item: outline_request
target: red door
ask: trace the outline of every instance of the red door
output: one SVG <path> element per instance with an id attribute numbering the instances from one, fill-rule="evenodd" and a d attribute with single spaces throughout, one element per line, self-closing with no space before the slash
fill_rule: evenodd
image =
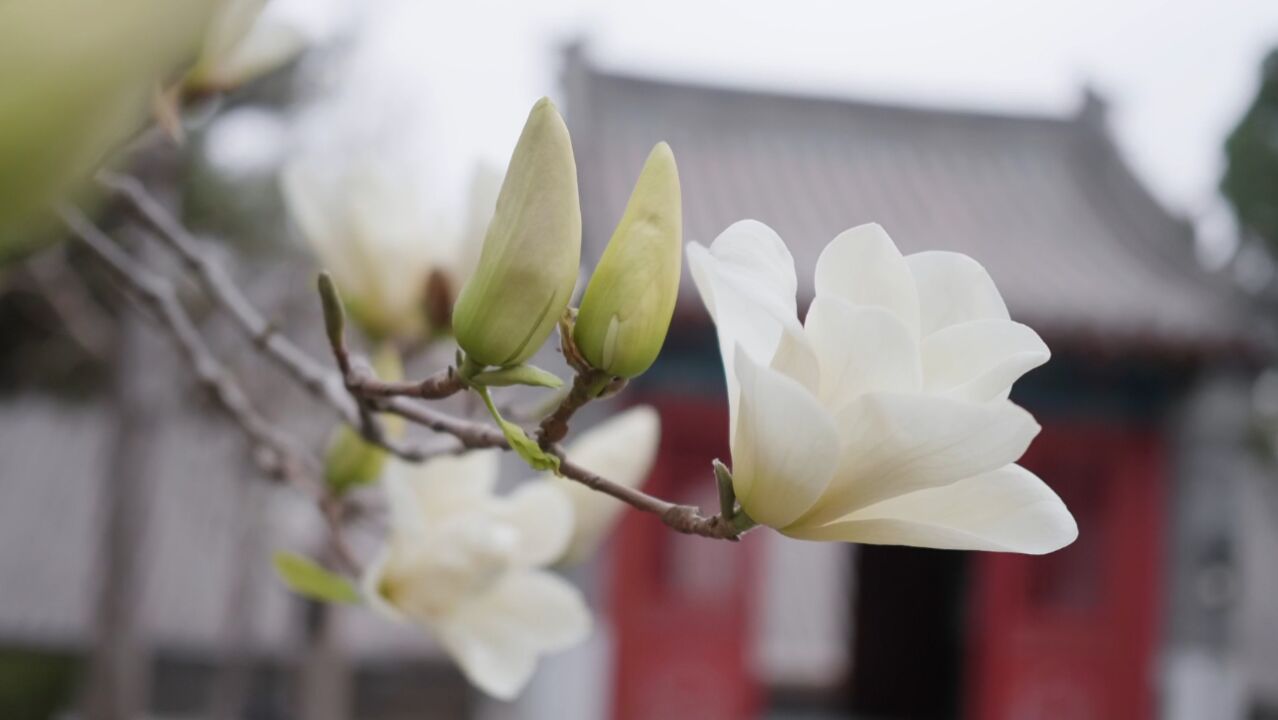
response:
<path id="1" fill-rule="evenodd" d="M 629 512 L 620 527 L 613 560 L 612 616 L 616 625 L 617 652 L 614 717 L 623 720 L 669 720 L 674 717 L 704 720 L 735 720 L 757 714 L 759 693 L 748 663 L 751 568 L 757 547 L 750 537 L 737 544 L 677 534 L 650 516 Z M 729 458 L 727 406 L 720 400 L 661 399 L 654 402 L 662 417 L 661 448 L 646 490 L 673 501 L 697 505 L 709 513 L 718 506 L 710 462 L 714 457 Z"/>
<path id="2" fill-rule="evenodd" d="M 1154 717 L 1155 656 L 1159 623 L 1161 539 L 1165 497 L 1160 445 L 1154 433 L 1113 426 L 1059 425 L 1046 427 L 1022 461 L 1059 493 L 1079 523 L 1079 538 L 1071 547 L 1043 557 L 985 553 L 974 555 L 969 651 L 968 716 L 974 720 L 1136 720 Z"/>

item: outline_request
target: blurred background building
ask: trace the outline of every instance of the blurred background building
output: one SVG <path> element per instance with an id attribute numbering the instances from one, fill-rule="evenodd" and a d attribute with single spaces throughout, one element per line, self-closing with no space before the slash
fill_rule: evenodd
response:
<path id="1" fill-rule="evenodd" d="M 772 225 L 794 250 L 804 307 L 818 250 L 845 227 L 881 221 L 905 252 L 949 248 L 981 259 L 1005 295 L 1013 317 L 1039 329 L 1055 358 L 1019 383 L 1014 395 L 1044 426 L 1024 462 L 1059 492 L 1080 522 L 1079 541 L 1046 558 L 806 543 L 759 531 L 735 546 L 676 535 L 648 518 L 628 514 L 601 557 L 575 574 L 601 618 L 587 646 L 545 662 L 527 693 L 513 705 L 480 699 L 424 636 L 387 626 L 359 609 L 326 614 L 282 591 L 268 567 L 274 548 L 313 549 L 319 538 L 311 508 L 253 476 L 241 440 L 203 398 L 165 338 L 98 307 L 78 284 L 107 284 L 74 249 L 44 253 L 0 273 L 0 719 L 79 717 L 93 648 L 102 642 L 104 480 L 127 425 L 145 451 L 134 469 L 142 502 L 129 524 L 139 535 L 136 641 L 146 646 L 152 718 L 709 718 L 1230 719 L 1278 717 L 1278 475 L 1278 376 L 1272 370 L 1274 208 L 1278 205 L 1278 65 L 1270 60 L 1254 107 L 1256 49 L 1278 42 L 1278 16 L 1267 3 L 1057 3 L 1034 10 L 977 1 L 934 13 L 823 3 L 615 3 L 599 9 L 564 0 L 537 10 L 488 2 L 448 11 L 408 2 L 372 3 L 358 24 L 336 3 L 275 0 L 269 8 L 326 40 L 311 53 L 193 118 L 179 167 L 163 169 L 168 194 L 277 325 L 323 356 L 317 310 L 310 295 L 312 262 L 288 242 L 274 177 L 278 162 L 312 126 L 297 106 L 336 87 L 355 86 L 370 118 L 418 123 L 429 138 L 419 157 L 444 208 L 459 209 L 474 165 L 503 161 L 531 100 L 546 93 L 562 101 L 580 167 L 587 265 L 599 256 L 650 146 L 666 139 L 680 160 L 687 239 L 708 243 L 731 222 L 749 216 Z M 709 459 L 728 456 L 726 403 L 714 333 L 688 282 L 660 363 L 621 397 L 658 407 L 665 429 L 650 491 L 713 508 Z M 271 414 L 321 443 L 328 423 L 181 285 L 203 328 Z M 133 333 L 145 368 L 121 406 L 114 368 L 100 356 L 121 333 Z M 1227 159 L 1219 150 L 1240 116 Z"/>
<path id="2" fill-rule="evenodd" d="M 1241 452 L 1239 437 L 1212 428 L 1242 429 L 1248 411 L 1246 379 L 1260 360 L 1254 313 L 1228 284 L 1203 272 L 1194 260 L 1192 227 L 1162 208 L 1120 159 L 1106 125 L 1104 101 L 1089 90 L 1072 116 L 1004 115 L 716 88 L 600 71 L 572 51 L 567 62 L 568 110 L 582 168 L 586 228 L 597 255 L 629 193 L 629 176 L 653 143 L 666 138 L 680 158 L 688 237 L 707 240 L 738 217 L 754 217 L 775 228 L 795 253 L 802 297 L 822 247 L 854 218 L 876 218 L 906 252 L 938 247 L 982 258 L 1015 316 L 1040 330 L 1054 351 L 1053 361 L 1018 384 L 1015 395 L 1045 426 L 1024 462 L 1060 493 L 1080 523 L 1080 540 L 1046 558 L 875 547 L 807 546 L 769 533 L 753 554 L 708 548 L 701 556 L 636 517 L 617 550 L 618 717 L 669 718 L 694 697 L 706 704 L 695 716 L 743 717 L 770 705 L 816 703 L 834 712 L 856 711 L 868 717 L 1083 718 L 1155 717 L 1163 704 L 1172 717 L 1212 716 L 1182 685 L 1231 681 L 1249 708 L 1274 702 L 1269 653 L 1236 654 L 1220 615 L 1239 598 L 1238 534 L 1266 531 L 1240 523 L 1231 497 L 1246 479 L 1215 463 Z M 726 415 L 715 336 L 689 283 L 678 325 L 656 369 L 641 378 L 640 394 L 664 410 L 666 437 L 655 485 L 706 502 L 701 470 L 711 457 L 727 453 Z M 742 633 L 780 652 L 764 661 L 776 674 L 759 676 Z M 1278 620 L 1272 610 L 1243 633 L 1259 640 Z M 1268 588 L 1275 570 L 1259 563 L 1247 588 Z M 735 587 L 800 589 L 780 594 L 737 592 Z M 762 623 L 751 623 L 751 596 L 764 606 Z M 1163 697 L 1157 679 L 1175 676 Z M 1213 403 L 1201 397 L 1233 393 Z"/>

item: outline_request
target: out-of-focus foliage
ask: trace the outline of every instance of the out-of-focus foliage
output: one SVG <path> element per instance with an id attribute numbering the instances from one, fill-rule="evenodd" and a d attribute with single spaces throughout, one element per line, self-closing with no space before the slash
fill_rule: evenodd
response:
<path id="1" fill-rule="evenodd" d="M 52 200 L 73 189 L 112 149 L 122 144 L 144 124 L 151 97 L 176 69 L 193 57 L 216 0 L 28 0 L 8 0 L 0 5 L 0 261 L 20 253 L 38 241 L 36 218 Z"/>
<path id="2" fill-rule="evenodd" d="M 344 603 L 358 603 L 362 599 L 359 591 L 347 580 L 327 570 L 305 557 L 293 553 L 277 552 L 273 560 L 277 573 L 292 591 L 306 597 L 323 602 Z"/>
<path id="3" fill-rule="evenodd" d="M 75 660 L 67 656 L 33 651 L 6 650 L 0 652 L 0 716 L 8 720 L 45 720 L 66 709 L 72 700 L 72 692 L 77 669 Z"/>
<path id="4" fill-rule="evenodd" d="M 1260 88 L 1252 104 L 1226 141 L 1227 168 L 1221 184 L 1222 191 L 1233 207 L 1240 226 L 1264 239 L 1272 250 L 1278 251 L 1278 49 L 1274 49 L 1263 62 Z"/>

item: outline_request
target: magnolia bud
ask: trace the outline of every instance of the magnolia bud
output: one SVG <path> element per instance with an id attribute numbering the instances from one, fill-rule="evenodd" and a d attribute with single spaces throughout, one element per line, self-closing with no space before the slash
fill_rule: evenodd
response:
<path id="1" fill-rule="evenodd" d="M 367 442 L 359 432 L 346 424 L 336 429 L 330 439 L 324 455 L 324 478 L 329 488 L 339 494 L 360 486 L 371 484 L 379 478 L 387 460 L 387 451 L 380 446 Z M 392 345 L 387 344 L 381 347 L 373 358 L 374 369 L 381 379 L 395 381 L 403 379 L 403 366 L 398 353 Z M 405 426 L 401 417 L 387 417 L 382 428 L 387 437 L 394 439 L 402 435 Z M 327 306 L 330 301 L 326 298 L 326 320 L 328 312 Z"/>
<path id="2" fill-rule="evenodd" d="M 585 291 L 577 317 L 573 337 L 579 351 L 592 366 L 613 375 L 627 378 L 642 374 L 655 360 L 664 342 L 676 302 L 681 269 L 682 247 L 682 224 L 680 187 L 675 159 L 669 146 L 663 142 L 656 145 L 646 161 L 621 219 Z"/>
<path id="3" fill-rule="evenodd" d="M 575 164 L 568 130 L 553 104 L 545 97 L 533 107 L 513 153 L 483 245 L 478 266 L 462 290 L 454 308 L 453 323 L 457 341 L 470 360 L 481 365 L 506 366 L 522 363 L 537 351 L 563 314 L 574 288 L 580 262 L 581 220 Z"/>

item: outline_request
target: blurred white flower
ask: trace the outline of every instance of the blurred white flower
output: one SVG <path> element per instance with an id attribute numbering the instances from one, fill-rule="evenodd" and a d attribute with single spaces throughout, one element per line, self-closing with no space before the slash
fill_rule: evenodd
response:
<path id="1" fill-rule="evenodd" d="M 425 333 L 447 330 L 453 301 L 477 262 L 482 238 L 494 208 L 501 181 L 500 171 L 482 165 L 475 169 L 468 198 L 441 200 L 443 181 L 432 173 L 429 145 L 440 140 L 425 136 L 417 108 L 409 97 L 394 98 L 376 87 L 348 86 L 345 92 L 319 102 L 304 115 L 297 130 L 300 137 L 280 176 L 288 209 L 320 263 L 333 275 L 354 318 L 369 334 L 413 339 Z"/>
<path id="2" fill-rule="evenodd" d="M 205 156 L 211 166 L 228 180 L 271 178 L 281 163 L 286 146 L 287 128 L 280 114 L 262 106 L 240 106 L 219 114 L 209 127 L 204 145 Z"/>
<path id="3" fill-rule="evenodd" d="M 193 56 L 213 7 L 211 0 L 177 3 L 166 0 L 121 0 L 105 3 L 94 0 L 6 0 L 0 3 L 0 259 L 58 237 L 33 223 L 54 200 L 75 189 L 110 155 L 146 124 L 148 107 L 156 86 Z"/>
<path id="4" fill-rule="evenodd" d="M 269 0 L 223 0 L 209 23 L 199 57 L 187 80 L 188 85 L 200 89 L 219 90 L 233 88 L 281 66 L 300 53 L 307 43 L 307 38 L 300 27 L 281 14 L 265 11 Z"/>
<path id="5" fill-rule="evenodd" d="M 559 488 L 547 483 L 528 483 L 506 496 L 494 495 L 499 450 L 488 450 L 435 459 L 417 466 L 394 462 L 384 478 L 391 514 L 391 537 L 364 577 L 364 591 L 372 606 L 392 618 L 414 622 L 428 628 L 470 681 L 490 695 L 511 700 L 529 682 L 539 655 L 564 650 L 583 641 L 590 632 L 591 616 L 580 593 L 570 583 L 542 568 L 561 556 L 573 531 L 572 505 Z"/>
<path id="6" fill-rule="evenodd" d="M 1032 416 L 1006 399 L 1013 381 L 1050 358 L 1048 349 L 1032 329 L 1010 320 L 1003 300 L 983 267 L 968 256 L 949 252 L 923 252 L 904 258 L 884 230 L 874 223 L 843 232 L 823 250 L 816 267 L 814 300 L 803 325 L 797 321 L 795 264 L 783 242 L 770 228 L 752 220 L 730 226 L 708 249 L 692 243 L 687 250 L 695 284 L 716 324 L 729 387 L 734 490 L 748 516 L 795 538 L 1044 554 L 1071 543 L 1078 533 L 1074 520 L 1059 498 L 1036 476 L 1014 464 L 1040 429 Z"/>
<path id="7" fill-rule="evenodd" d="M 648 406 L 637 406 L 615 415 L 585 431 L 565 448 L 567 457 L 588 470 L 605 476 L 615 483 L 629 487 L 636 487 L 648 477 L 654 462 L 660 436 L 660 420 L 656 411 Z M 573 503 L 575 520 L 574 531 L 566 549 L 558 561 L 563 565 L 573 565 L 587 560 L 605 538 L 626 505 L 613 497 L 593 490 L 578 482 L 547 473 L 546 480 L 561 488 Z"/>

